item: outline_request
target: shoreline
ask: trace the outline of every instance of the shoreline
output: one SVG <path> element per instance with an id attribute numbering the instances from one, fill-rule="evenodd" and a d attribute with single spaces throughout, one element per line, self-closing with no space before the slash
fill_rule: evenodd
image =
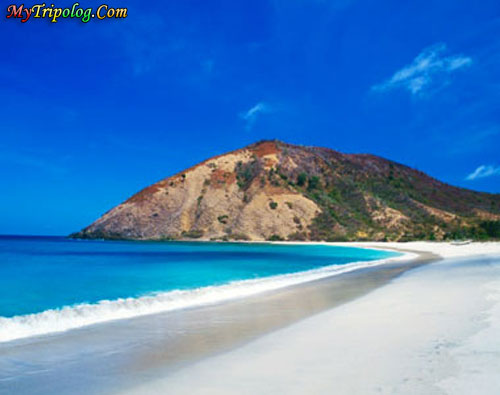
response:
<path id="1" fill-rule="evenodd" d="M 313 315 L 340 305 L 364 295 L 385 284 L 409 269 L 434 261 L 439 258 L 431 254 L 419 253 L 419 258 L 409 260 L 398 257 L 396 261 L 358 269 L 345 273 L 264 292 L 246 297 L 194 308 L 108 322 L 47 336 L 0 344 L 0 354 L 13 359 L 26 357 L 26 353 L 42 366 L 47 363 L 42 357 L 47 350 L 61 348 L 65 350 L 64 359 L 72 359 L 75 353 L 82 348 L 93 349 L 97 356 L 92 356 L 92 366 L 101 367 L 91 379 L 99 382 L 96 387 L 125 390 L 143 382 L 144 375 L 155 371 L 154 377 L 172 372 L 201 360 L 232 350 L 267 334 L 288 326 Z M 18 383 L 18 393 L 27 393 L 41 385 L 40 381 L 46 382 L 48 392 L 71 393 L 81 369 L 66 371 L 67 367 L 55 368 L 51 365 L 47 377 L 37 377 L 37 372 Z M 110 347 L 120 350 L 129 346 L 131 340 L 135 344 L 122 355 L 120 353 L 108 355 Z M 54 389 L 54 380 L 62 376 L 67 378 Z"/>
<path id="2" fill-rule="evenodd" d="M 0 372 L 0 393 L 4 385 L 14 385 L 18 394 L 30 394 L 36 389 L 43 393 L 74 394 L 76 388 L 85 388 L 81 393 L 152 393 L 166 393 L 164 386 L 173 378 L 188 374 L 199 366 L 212 366 L 212 362 L 237 353 L 244 361 L 255 352 L 243 351 L 268 338 L 279 339 L 281 332 L 292 331 L 324 315 L 337 314 L 364 300 L 370 301 L 377 295 L 429 268 L 446 266 L 453 258 L 467 256 L 471 259 L 496 253 L 500 256 L 500 243 L 483 243 L 457 247 L 446 243 L 364 243 L 327 243 L 332 245 L 378 249 L 416 254 L 419 258 L 402 260 L 359 269 L 349 272 L 215 304 L 109 322 L 76 329 L 50 336 L 43 336 L 28 342 L 9 342 L 0 344 L 0 370 L 7 375 L 10 369 L 9 360 L 28 361 L 34 370 L 9 382 Z M 336 336 L 324 334 L 327 327 L 335 333 L 335 326 L 320 320 L 317 326 L 326 328 L 317 335 L 312 330 L 288 341 L 282 346 L 293 351 L 295 342 L 313 338 L 319 344 L 328 345 Z M 258 372 L 258 366 L 252 364 L 249 369 Z M 180 380 L 180 389 L 189 389 Z M 81 350 L 90 350 L 88 355 L 81 355 Z M 57 350 L 57 355 L 52 355 L 50 350 Z M 86 372 L 82 380 L 82 371 Z"/>
<path id="3" fill-rule="evenodd" d="M 137 297 L 125 297 L 117 299 L 105 300 L 94 303 L 84 303 L 45 310 L 41 312 L 4 318 L 0 317 L 0 323 L 2 327 L 0 334 L 0 344 L 12 341 L 20 341 L 39 336 L 50 336 L 93 325 L 105 324 L 113 321 L 130 319 L 217 304 L 270 292 L 324 278 L 336 276 L 362 268 L 388 264 L 402 260 L 406 261 L 414 258 L 415 254 L 399 251 L 403 255 L 392 257 L 383 257 L 373 260 L 356 260 L 349 263 L 328 265 L 302 271 L 277 274 L 253 279 L 249 278 L 216 285 L 210 285 L 182 290 L 175 289 Z M 375 248 L 368 248 L 368 250 L 378 250 L 390 253 L 395 250 Z M 329 248 L 339 246 L 327 245 L 321 245 Z M 353 248 L 348 246 L 340 246 L 342 248 Z"/>
<path id="4" fill-rule="evenodd" d="M 301 318 L 287 325 L 262 334 L 238 346 L 181 366 L 177 371 L 166 369 L 147 382 L 126 388 L 121 393 L 127 394 L 154 393 L 194 394 L 199 393 L 229 394 L 234 393 L 340 393 L 344 394 L 391 393 L 442 394 L 451 388 L 453 393 L 472 393 L 471 389 L 486 382 L 479 393 L 496 394 L 500 386 L 496 373 L 500 367 L 500 347 L 494 347 L 493 341 L 500 333 L 500 303 L 497 308 L 492 299 L 500 301 L 500 288 L 495 288 L 491 280 L 500 275 L 500 243 L 486 243 L 457 246 L 441 243 L 420 243 L 405 243 L 404 250 L 411 246 L 413 251 L 432 259 L 414 266 L 419 270 L 408 268 L 368 291 L 339 301 L 334 305 Z M 484 376 L 480 380 L 471 373 L 457 370 L 461 365 L 476 367 Z M 221 381 L 219 372 L 231 369 L 231 376 Z M 470 339 L 477 343 L 483 338 L 490 339 L 489 343 L 477 346 Z M 399 250 L 402 246 L 380 243 L 385 247 Z M 380 245 L 370 242 L 361 244 L 369 249 Z M 197 386 L 190 385 L 189 377 L 197 377 Z M 496 313 L 483 324 L 484 314 Z M 374 271 L 366 276 L 373 280 L 378 274 Z M 315 283 L 315 288 L 321 292 L 321 284 Z M 474 362 L 476 358 L 482 358 L 477 367 Z M 468 351 L 467 358 L 463 357 L 464 350 Z M 460 390 L 460 384 L 469 390 Z M 357 285 L 364 281 L 358 278 Z"/>

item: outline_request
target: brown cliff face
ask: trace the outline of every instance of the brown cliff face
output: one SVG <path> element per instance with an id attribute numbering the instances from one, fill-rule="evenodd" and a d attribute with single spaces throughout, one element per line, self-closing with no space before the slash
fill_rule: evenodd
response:
<path id="1" fill-rule="evenodd" d="M 371 155 L 343 154 L 329 149 L 297 146 L 275 141 L 263 141 L 229 153 L 212 158 L 182 172 L 151 185 L 108 212 L 95 222 L 71 237 L 150 240 L 184 239 L 241 240 L 379 240 L 440 239 L 464 230 L 476 229 L 481 220 L 500 220 L 500 196 L 461 189 L 444 184 L 408 167 Z"/>

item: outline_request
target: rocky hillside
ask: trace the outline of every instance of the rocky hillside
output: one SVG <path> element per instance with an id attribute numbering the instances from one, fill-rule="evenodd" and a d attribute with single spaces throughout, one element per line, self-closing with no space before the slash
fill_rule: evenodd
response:
<path id="1" fill-rule="evenodd" d="M 129 239 L 148 240 L 192 239 L 221 240 L 410 240 L 419 239 L 474 238 L 482 239 L 500 236 L 500 195 L 481 193 L 450 186 L 406 166 L 376 156 L 363 154 L 345 154 L 326 148 L 296 146 L 277 141 L 262 141 L 239 150 L 209 159 L 191 168 L 151 185 L 108 212 L 91 225 L 70 236 L 81 238 Z"/>

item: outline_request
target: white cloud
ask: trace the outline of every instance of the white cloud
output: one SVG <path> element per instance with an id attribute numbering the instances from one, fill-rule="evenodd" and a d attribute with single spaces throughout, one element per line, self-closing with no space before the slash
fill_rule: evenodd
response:
<path id="1" fill-rule="evenodd" d="M 500 175 L 500 166 L 496 167 L 491 165 L 481 165 L 473 172 L 466 177 L 466 180 L 475 180 L 480 178 L 484 178 L 497 175 Z"/>
<path id="2" fill-rule="evenodd" d="M 255 123 L 258 117 L 262 114 L 269 113 L 272 111 L 270 106 L 263 102 L 259 102 L 251 108 L 245 112 L 240 114 L 240 116 L 246 123 L 245 129 L 251 130 Z"/>
<path id="3" fill-rule="evenodd" d="M 461 55 L 443 56 L 446 51 L 446 45 L 441 43 L 432 46 L 425 49 L 414 59 L 412 63 L 404 67 L 395 73 L 391 78 L 380 84 L 374 85 L 372 89 L 378 91 L 386 91 L 397 88 L 401 88 L 408 89 L 414 95 L 421 93 L 423 89 L 429 86 L 437 80 L 440 80 L 450 73 L 468 66 L 472 65 L 472 58 Z"/>

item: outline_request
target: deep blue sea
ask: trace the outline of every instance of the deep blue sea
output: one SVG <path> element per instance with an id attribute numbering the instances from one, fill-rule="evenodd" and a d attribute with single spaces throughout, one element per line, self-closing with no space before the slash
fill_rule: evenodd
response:
<path id="1" fill-rule="evenodd" d="M 395 257 L 401 254 L 376 250 L 318 245 L 293 245 L 224 243 L 85 241 L 71 240 L 60 237 L 25 237 L 1 236 L 0 241 L 0 341 L 63 330 L 105 321 L 193 306 L 251 294 L 330 275 L 377 260 Z"/>

